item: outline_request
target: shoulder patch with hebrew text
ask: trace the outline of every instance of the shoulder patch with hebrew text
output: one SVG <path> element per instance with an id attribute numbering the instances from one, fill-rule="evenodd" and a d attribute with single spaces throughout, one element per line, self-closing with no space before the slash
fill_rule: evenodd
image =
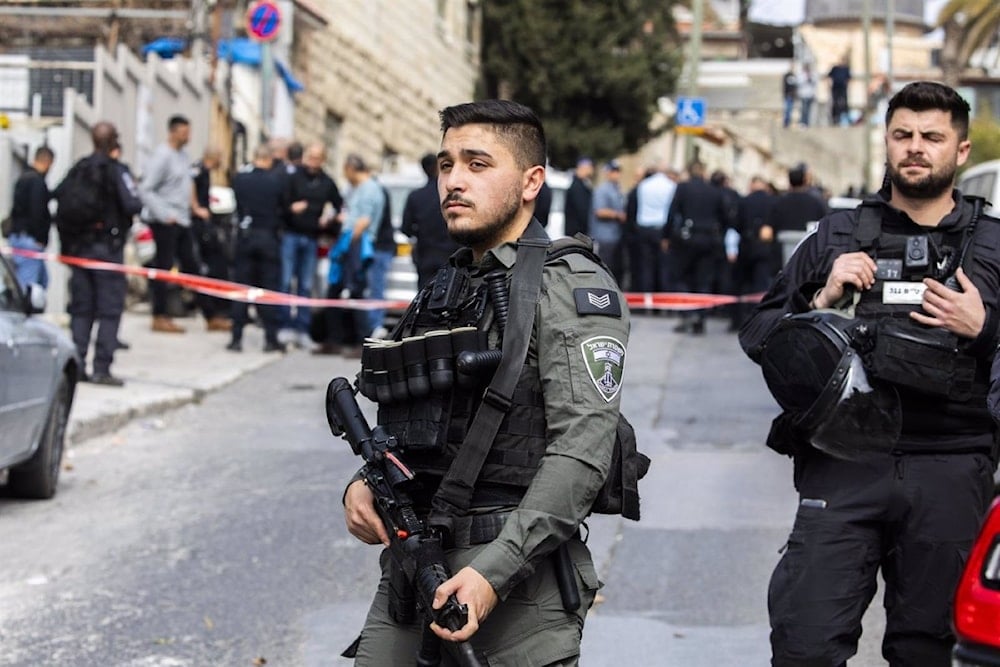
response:
<path id="1" fill-rule="evenodd" d="M 610 336 L 596 336 L 581 343 L 581 349 L 589 377 L 603 399 L 607 402 L 611 402 L 620 391 L 623 374 L 626 350 L 624 345 L 618 340 Z"/>

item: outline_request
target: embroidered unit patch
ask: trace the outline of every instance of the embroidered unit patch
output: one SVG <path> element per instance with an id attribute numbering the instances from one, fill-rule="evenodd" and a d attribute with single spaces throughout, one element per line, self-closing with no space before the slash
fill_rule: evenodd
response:
<path id="1" fill-rule="evenodd" d="M 582 342 L 581 348 L 586 367 L 590 378 L 602 397 L 607 402 L 612 401 L 618 393 L 621 387 L 626 351 L 624 345 L 615 338 L 608 336 L 597 336 Z"/>

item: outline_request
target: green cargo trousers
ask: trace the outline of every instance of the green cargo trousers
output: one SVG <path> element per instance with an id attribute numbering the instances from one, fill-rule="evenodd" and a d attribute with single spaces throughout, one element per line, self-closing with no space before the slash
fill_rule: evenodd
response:
<path id="1" fill-rule="evenodd" d="M 580 608 L 572 612 L 564 610 L 550 557 L 540 563 L 533 574 L 517 585 L 506 599 L 501 601 L 471 639 L 472 646 L 484 667 L 567 667 L 578 664 L 581 638 L 586 615 L 600 586 L 588 547 L 575 537 L 567 544 L 574 568 L 581 601 Z M 415 664 L 424 620 L 408 625 L 398 625 L 388 614 L 389 553 L 383 550 L 380 559 L 382 576 L 358 643 L 355 665 L 359 667 L 402 667 Z M 448 550 L 447 555 L 452 572 L 456 572 L 472 561 L 483 545 Z M 447 642 L 442 642 L 442 665 L 452 667 L 458 664 Z"/>

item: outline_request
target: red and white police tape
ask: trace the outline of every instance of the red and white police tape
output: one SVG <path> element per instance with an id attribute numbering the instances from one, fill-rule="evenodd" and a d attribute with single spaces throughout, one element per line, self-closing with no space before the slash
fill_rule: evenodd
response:
<path id="1" fill-rule="evenodd" d="M 404 309 L 409 305 L 409 301 L 395 300 L 311 298 L 283 293 L 224 280 L 183 273 L 95 260 L 66 255 L 47 253 L 23 249 L 4 249 L 14 254 L 32 258 L 58 262 L 86 269 L 112 271 L 177 284 L 191 290 L 210 296 L 256 304 L 283 306 L 334 307 L 363 310 L 384 309 Z M 759 301 L 762 293 L 740 296 L 675 292 L 656 293 L 625 293 L 626 302 L 632 308 L 679 311 L 697 310 L 738 303 Z"/>

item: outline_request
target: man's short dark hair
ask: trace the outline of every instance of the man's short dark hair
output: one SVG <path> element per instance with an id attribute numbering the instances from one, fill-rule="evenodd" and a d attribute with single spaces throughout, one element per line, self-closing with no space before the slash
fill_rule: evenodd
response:
<path id="1" fill-rule="evenodd" d="M 54 151 L 47 146 L 42 145 L 37 148 L 34 154 L 34 160 L 38 160 L 42 159 L 50 161 L 50 162 L 54 160 Z"/>
<path id="2" fill-rule="evenodd" d="M 961 142 L 968 138 L 970 106 L 954 89 L 939 83 L 930 81 L 917 81 L 907 85 L 894 95 L 889 102 L 885 120 L 887 128 L 896 110 L 902 108 L 918 112 L 933 110 L 942 110 L 950 113 L 952 126 L 956 131 Z"/>
<path id="3" fill-rule="evenodd" d="M 437 158 L 435 154 L 431 153 L 426 153 L 421 159 L 420 163 L 423 170 L 429 179 L 433 179 L 437 177 Z"/>
<path id="4" fill-rule="evenodd" d="M 182 125 L 187 126 L 191 125 L 187 117 L 178 114 L 170 117 L 168 121 L 168 128 L 171 132 L 177 127 Z"/>
<path id="5" fill-rule="evenodd" d="M 294 141 L 288 145 L 287 152 L 287 157 L 290 162 L 295 162 L 302 160 L 304 152 L 304 147 L 302 143 L 298 141 Z"/>
<path id="6" fill-rule="evenodd" d="M 456 128 L 471 124 L 489 124 L 511 150 L 520 169 L 546 165 L 546 141 L 543 126 L 536 114 L 528 107 L 512 101 L 495 99 L 457 105 L 445 108 L 440 113 L 442 133 L 446 133 L 450 128 Z"/>
<path id="7" fill-rule="evenodd" d="M 789 169 L 788 174 L 789 185 L 794 188 L 801 187 L 805 184 L 806 180 L 807 169 L 804 165 L 800 164 Z"/>
<path id="8" fill-rule="evenodd" d="M 100 121 L 92 127 L 91 132 L 92 141 L 96 152 L 106 154 L 110 153 L 114 149 L 120 147 L 118 134 L 117 130 L 113 124 L 107 121 Z"/>
<path id="9" fill-rule="evenodd" d="M 359 154 L 351 153 L 345 157 L 345 164 L 353 170 L 364 173 L 369 172 L 369 167 L 363 158 Z"/>

